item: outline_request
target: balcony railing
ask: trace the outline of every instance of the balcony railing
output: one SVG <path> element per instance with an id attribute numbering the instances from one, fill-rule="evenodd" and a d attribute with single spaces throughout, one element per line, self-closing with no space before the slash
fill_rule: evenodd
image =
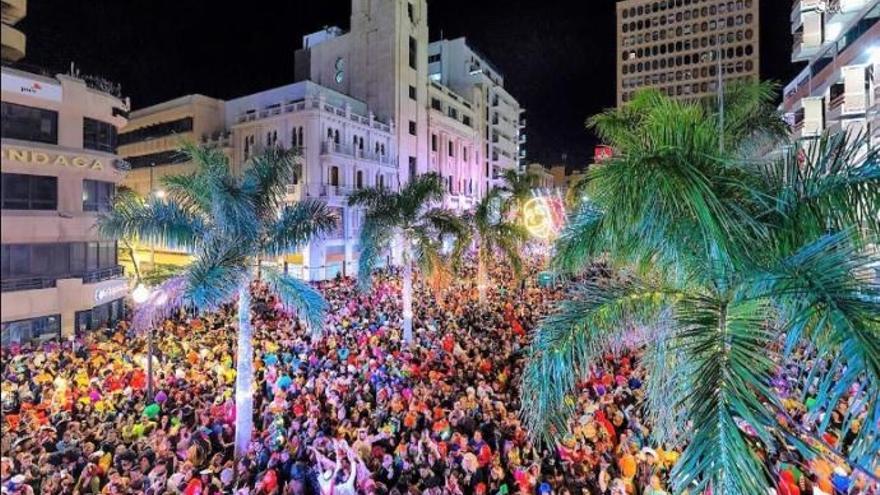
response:
<path id="1" fill-rule="evenodd" d="M 0 292 L 10 292 L 30 290 L 37 290 L 57 287 L 56 286 L 57 277 L 28 277 L 24 278 L 3 278 L 0 284 Z"/>
<path id="2" fill-rule="evenodd" d="M 82 276 L 83 283 L 95 283 L 121 277 L 124 275 L 124 267 L 118 265 L 116 266 L 96 270 L 84 273 Z"/>
<path id="3" fill-rule="evenodd" d="M 321 143 L 321 154 L 335 154 L 340 155 L 387 164 L 394 164 L 393 158 L 382 154 L 359 149 L 353 146 L 334 142 L 335 141 L 325 141 Z"/>
<path id="4" fill-rule="evenodd" d="M 61 274 L 52 276 L 36 277 L 6 277 L 2 279 L 2 292 L 9 292 L 29 290 L 36 290 L 52 288 L 56 287 L 58 280 L 81 278 L 84 284 L 95 283 L 124 276 L 124 267 L 118 265 L 110 267 L 91 271 L 83 273 L 69 274 Z"/>

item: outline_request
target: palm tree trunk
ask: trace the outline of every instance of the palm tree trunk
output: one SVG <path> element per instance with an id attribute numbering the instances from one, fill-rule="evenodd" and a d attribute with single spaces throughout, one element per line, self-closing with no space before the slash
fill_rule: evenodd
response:
<path id="1" fill-rule="evenodd" d="M 479 304 L 484 305 L 486 301 L 487 275 L 486 268 L 481 246 L 479 246 L 477 252 L 478 265 L 477 268 L 477 282 L 479 298 Z"/>
<path id="2" fill-rule="evenodd" d="M 128 252 L 131 259 L 135 274 L 135 285 L 141 282 L 141 276 L 140 269 L 133 246 L 131 244 L 127 239 L 121 239 L 123 245 Z"/>
<path id="3" fill-rule="evenodd" d="M 238 315 L 239 322 L 236 375 L 236 389 L 235 393 L 236 413 L 235 438 L 235 455 L 238 459 L 245 456 L 251 439 L 253 427 L 253 356 L 252 329 L 250 323 L 250 316 L 251 300 L 249 290 L 249 286 L 246 282 L 239 290 Z"/>
<path id="4" fill-rule="evenodd" d="M 403 279 L 402 283 L 403 325 L 403 335 L 404 343 L 408 344 L 412 343 L 413 338 L 412 327 L 413 323 L 412 296 L 412 262 L 410 250 L 410 239 L 404 235 L 403 242 Z"/>

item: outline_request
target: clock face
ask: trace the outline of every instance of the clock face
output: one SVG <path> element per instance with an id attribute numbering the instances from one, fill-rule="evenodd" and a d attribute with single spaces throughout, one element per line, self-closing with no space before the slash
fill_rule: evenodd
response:
<path id="1" fill-rule="evenodd" d="M 336 72 L 335 79 L 338 84 L 341 84 L 343 81 L 344 77 L 344 73 L 341 69 Z"/>

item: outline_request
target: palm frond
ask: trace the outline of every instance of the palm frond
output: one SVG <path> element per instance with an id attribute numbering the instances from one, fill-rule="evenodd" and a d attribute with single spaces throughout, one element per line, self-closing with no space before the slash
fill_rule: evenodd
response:
<path id="1" fill-rule="evenodd" d="M 876 411 L 880 398 L 880 284 L 873 270 L 880 262 L 880 254 L 859 249 L 850 231 L 826 236 L 809 244 L 767 271 L 756 273 L 753 285 L 753 297 L 769 297 L 780 309 L 787 340 L 786 350 L 789 354 L 808 342 L 812 343 L 816 353 L 812 378 L 821 386 L 810 392 L 817 410 L 831 411 L 856 388 L 862 391 L 852 399 L 864 398 L 863 411 Z M 863 449 L 873 448 L 880 433 L 880 423 L 865 421 L 865 414 L 857 414 L 850 419 L 863 421 L 853 453 L 855 463 L 876 452 Z M 838 363 L 829 367 L 825 363 Z"/>
<path id="2" fill-rule="evenodd" d="M 187 279 L 182 276 L 174 276 L 164 281 L 155 288 L 145 302 L 135 307 L 132 319 L 132 332 L 141 333 L 160 326 L 166 320 L 177 314 L 180 309 L 189 303 L 186 297 L 187 291 Z"/>
<path id="3" fill-rule="evenodd" d="M 583 202 L 578 209 L 571 213 L 562 232 L 556 241 L 554 254 L 551 263 L 555 270 L 561 273 L 575 273 L 584 268 L 600 254 L 605 246 L 603 242 L 605 233 L 603 222 L 604 216 L 596 204 L 589 202 Z"/>
<path id="4" fill-rule="evenodd" d="M 282 207 L 287 193 L 287 186 L 293 182 L 301 170 L 298 152 L 277 147 L 270 147 L 250 159 L 243 173 L 242 188 L 246 190 L 253 190 L 255 194 L 254 203 L 258 214 L 262 217 L 276 211 Z"/>
<path id="5" fill-rule="evenodd" d="M 145 201 L 133 194 L 121 194 L 115 198 L 113 208 L 109 211 L 100 214 L 97 221 L 97 228 L 101 235 L 110 238 L 124 238 L 170 248 L 181 248 L 192 250 L 199 246 L 207 228 L 202 218 L 181 207 L 176 202 L 166 202 L 153 197 Z"/>
<path id="6" fill-rule="evenodd" d="M 604 281 L 589 281 L 580 286 L 553 313 L 543 320 L 528 350 L 528 360 L 523 374 L 521 414 L 530 433 L 537 440 L 551 442 L 565 434 L 574 411 L 574 402 L 571 397 L 577 392 L 577 382 L 588 375 L 590 364 L 599 360 L 608 348 L 620 341 L 634 323 L 640 321 L 655 321 L 664 306 L 671 303 L 676 295 L 629 278 Z"/>
<path id="7" fill-rule="evenodd" d="M 274 268 L 264 267 L 263 274 L 265 281 L 280 298 L 282 302 L 286 307 L 294 309 L 302 320 L 308 324 L 312 338 L 318 338 L 322 335 L 324 318 L 327 310 L 327 304 L 322 295 L 319 291 L 306 282 L 282 273 Z"/>
<path id="8" fill-rule="evenodd" d="M 772 483 L 770 475 L 754 454 L 754 442 L 775 445 L 770 429 L 777 424 L 763 402 L 776 400 L 774 392 L 769 388 L 770 376 L 774 363 L 768 351 L 774 335 L 765 328 L 766 302 L 758 300 L 731 300 L 710 296 L 690 296 L 676 304 L 675 318 L 681 329 L 676 332 L 676 346 L 691 364 L 680 371 L 691 389 L 682 403 L 693 432 L 688 443 L 670 476 L 677 493 L 686 490 L 700 493 L 710 486 L 714 493 L 732 494 L 749 493 L 764 493 Z M 740 423 L 751 425 L 755 438 L 751 437 L 740 427 Z"/>
<path id="9" fill-rule="evenodd" d="M 296 250 L 313 238 L 325 235 L 333 230 L 341 220 L 333 209 L 329 208 L 323 201 L 312 199 L 304 199 L 294 204 L 283 207 L 280 212 L 279 218 L 273 223 L 267 226 L 267 239 L 262 253 L 266 256 L 279 256 Z"/>
<path id="10" fill-rule="evenodd" d="M 391 239 L 396 232 L 396 226 L 392 223 L 386 223 L 385 218 L 367 215 L 361 229 L 359 238 L 358 283 L 359 290 L 363 292 L 370 290 L 373 271 L 378 265 L 382 255 L 388 248 Z"/>
<path id="11" fill-rule="evenodd" d="M 760 172 L 768 189 L 766 198 L 762 201 L 770 221 L 779 226 L 779 239 L 788 241 L 786 246 L 795 246 L 803 239 L 814 239 L 829 230 L 838 231 L 857 226 L 859 233 L 865 232 L 880 236 L 880 216 L 877 212 L 880 204 L 880 150 L 868 146 L 868 137 L 863 134 L 852 135 L 841 132 L 823 135 L 818 141 L 793 147 L 780 159 L 762 163 Z"/>
<path id="12" fill-rule="evenodd" d="M 184 274 L 187 289 L 186 298 L 202 311 L 211 311 L 233 298 L 237 293 L 241 284 L 248 283 L 251 268 L 248 253 L 255 240 L 222 235 L 209 237 L 199 248 Z"/>

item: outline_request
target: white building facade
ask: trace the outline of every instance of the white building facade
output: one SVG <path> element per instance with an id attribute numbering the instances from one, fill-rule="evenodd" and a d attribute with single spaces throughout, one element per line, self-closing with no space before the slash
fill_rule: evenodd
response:
<path id="1" fill-rule="evenodd" d="M 126 132 L 140 133 L 124 140 L 128 159 L 137 166 L 137 190 L 156 190 L 156 176 L 189 171 L 168 146 L 181 138 L 221 147 L 229 158 L 234 171 L 240 171 L 250 157 L 270 145 L 301 150 L 302 175 L 289 188 L 289 199 L 320 198 L 339 211 L 342 222 L 336 232 L 278 260 L 292 273 L 310 281 L 355 274 L 359 251 L 357 243 L 364 212 L 347 206 L 348 194 L 360 188 L 378 186 L 396 190 L 416 176 L 434 171 L 442 177 L 446 192 L 444 205 L 460 212 L 473 207 L 504 169 L 517 169 L 520 156 L 524 156 L 521 107 L 504 88 L 502 75 L 460 39 L 429 44 L 426 0 L 353 0 L 349 32 L 333 26 L 303 37 L 303 47 L 294 54 L 294 83 L 225 101 L 192 95 L 136 111 Z M 447 66 L 446 77 L 429 76 L 429 50 L 445 46 L 468 57 L 470 66 L 485 67 L 485 72 L 467 71 Z M 159 262 L 176 262 L 172 253 L 149 253 Z M 217 112 L 222 113 L 222 130 L 217 130 Z"/>
<path id="2" fill-rule="evenodd" d="M 431 83 L 442 85 L 463 96 L 472 107 L 475 115 L 475 128 L 479 131 L 482 142 L 482 191 L 486 190 L 498 182 L 504 171 L 511 169 L 521 171 L 525 169 L 526 143 L 524 110 L 518 102 L 504 87 L 504 76 L 487 59 L 467 43 L 466 37 L 450 40 L 440 40 L 429 44 L 428 51 L 428 76 Z"/>
<path id="3" fill-rule="evenodd" d="M 377 119 L 364 103 L 308 81 L 303 81 L 225 102 L 227 127 L 231 131 L 232 163 L 234 169 L 241 168 L 253 154 L 266 147 L 278 146 L 300 150 L 302 170 L 295 183 L 288 186 L 288 199 L 292 201 L 309 198 L 319 198 L 336 210 L 341 221 L 336 230 L 322 239 L 311 242 L 299 253 L 291 253 L 282 260 L 289 272 L 307 280 L 321 280 L 355 273 L 359 251 L 358 238 L 364 212 L 346 205 L 351 191 L 369 187 L 397 188 L 398 168 L 393 126 Z"/>

